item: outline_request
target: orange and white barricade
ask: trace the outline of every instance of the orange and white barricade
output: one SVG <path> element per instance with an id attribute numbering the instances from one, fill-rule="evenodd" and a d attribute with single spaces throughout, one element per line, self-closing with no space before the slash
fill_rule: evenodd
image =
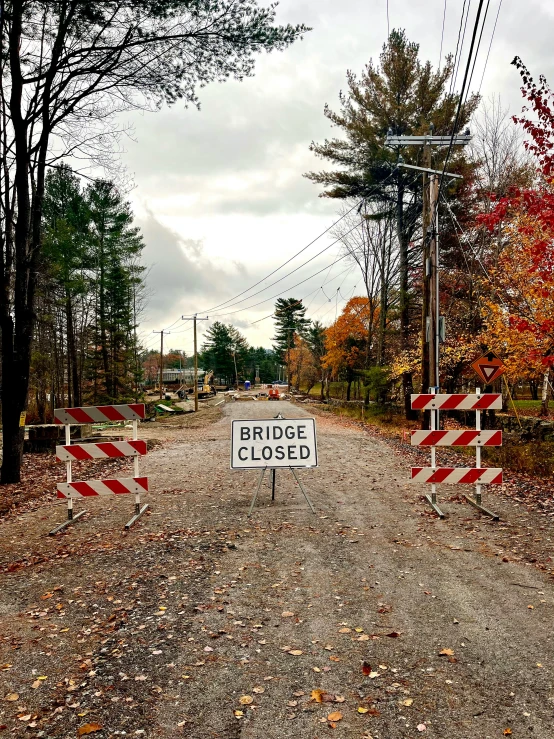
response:
<path id="1" fill-rule="evenodd" d="M 494 393 L 483 393 L 477 388 L 475 394 L 415 394 L 411 396 L 412 409 L 429 410 L 431 417 L 431 430 L 411 431 L 411 446 L 427 446 L 431 448 L 431 467 L 412 467 L 411 472 L 411 481 L 431 484 L 431 495 L 425 495 L 426 499 L 441 518 L 445 516 L 437 505 L 436 484 L 475 484 L 475 498 L 465 495 L 465 499 L 481 512 L 498 521 L 498 516 L 482 505 L 481 484 L 503 484 L 502 468 L 481 468 L 481 448 L 488 446 L 502 446 L 502 432 L 498 430 L 481 430 L 481 411 L 489 409 L 502 409 L 502 395 Z M 476 447 L 476 467 L 453 468 L 449 467 L 437 467 L 436 462 L 436 447 L 448 446 Z M 453 409 L 473 410 L 476 414 L 476 429 L 456 430 L 440 430 L 439 411 Z"/>
<path id="2" fill-rule="evenodd" d="M 127 530 L 139 519 L 148 508 L 147 504 L 141 507 L 140 494 L 148 491 L 148 478 L 139 476 L 139 458 L 147 453 L 146 442 L 138 439 L 138 422 L 145 417 L 145 404 L 118 405 L 55 409 L 54 414 L 54 422 L 65 426 L 65 445 L 56 446 L 56 456 L 59 461 L 66 463 L 66 482 L 57 484 L 57 497 L 67 499 L 68 516 L 66 521 L 49 532 L 52 536 L 80 518 L 86 511 L 81 511 L 74 516 L 73 504 L 75 499 L 101 496 L 135 494 L 135 511 L 133 516 L 125 526 Z M 72 481 L 72 462 L 97 459 L 117 458 L 134 457 L 134 477 L 100 480 Z M 132 421 L 133 429 L 133 437 L 130 441 L 71 444 L 71 425 L 108 422 L 112 421 Z"/>

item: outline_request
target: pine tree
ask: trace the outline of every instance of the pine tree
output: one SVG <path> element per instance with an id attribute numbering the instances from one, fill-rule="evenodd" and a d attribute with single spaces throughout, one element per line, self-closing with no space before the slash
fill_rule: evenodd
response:
<path id="1" fill-rule="evenodd" d="M 206 339 L 201 350 L 201 360 L 206 369 L 212 370 L 216 377 L 224 378 L 226 382 L 236 383 L 239 375 L 243 374 L 248 351 L 248 344 L 245 338 L 235 327 L 216 321 L 208 329 L 205 335 Z"/>
<path id="2" fill-rule="evenodd" d="M 443 69 L 434 72 L 430 63 L 419 61 L 419 45 L 408 40 L 404 31 L 393 30 L 383 48 L 378 65 L 370 60 L 359 79 L 352 70 L 347 73 L 348 91 L 340 94 L 340 112 L 336 113 L 326 105 L 323 114 L 346 136 L 325 141 L 321 144 L 311 143 L 311 151 L 336 166 L 333 170 L 306 173 L 306 178 L 324 186 L 323 196 L 338 199 L 363 198 L 378 204 L 383 213 L 395 218 L 399 257 L 398 281 L 400 338 L 404 347 L 412 341 L 411 321 L 413 300 L 410 281 L 410 271 L 419 253 L 408 247 L 419 229 L 422 206 L 422 178 L 396 167 L 400 154 L 400 146 L 395 152 L 384 146 L 387 133 L 412 135 L 428 133 L 430 125 L 434 125 L 434 134 L 451 135 L 459 96 L 446 86 L 453 73 L 453 58 L 447 55 Z M 478 96 L 472 95 L 463 105 L 455 134 L 465 127 L 478 102 Z M 406 163 L 423 166 L 423 147 L 402 147 L 402 156 Z M 410 416 L 411 373 L 404 373 L 403 384 L 406 414 Z M 446 150 L 437 148 L 432 166 L 439 167 Z M 454 153 L 454 161 L 449 167 L 455 171 L 455 161 L 463 155 Z"/>
<path id="3" fill-rule="evenodd" d="M 291 385 L 290 356 L 290 352 L 294 345 L 294 340 L 295 334 L 302 335 L 304 331 L 308 328 L 310 321 L 305 318 L 306 308 L 301 301 L 293 298 L 278 298 L 276 302 L 274 314 L 276 327 L 275 335 L 272 340 L 274 342 L 273 349 L 287 364 L 288 385 Z"/>
<path id="4" fill-rule="evenodd" d="M 90 239 L 92 264 L 96 293 L 96 319 L 93 338 L 94 344 L 91 359 L 91 374 L 94 402 L 101 400 L 111 401 L 132 394 L 132 386 L 135 369 L 135 348 L 133 298 L 143 270 L 136 262 L 143 248 L 142 238 L 138 228 L 133 226 L 133 216 L 129 203 L 124 200 L 112 182 L 97 179 L 85 192 L 90 213 L 91 233 Z"/>

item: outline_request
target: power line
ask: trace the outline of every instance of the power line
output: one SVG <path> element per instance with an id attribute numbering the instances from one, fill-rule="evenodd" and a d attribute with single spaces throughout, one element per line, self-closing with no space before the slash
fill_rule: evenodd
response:
<path id="1" fill-rule="evenodd" d="M 285 292 L 292 290 L 310 280 L 314 277 L 328 269 L 328 264 L 326 266 L 308 277 L 292 286 L 289 287 L 272 296 L 253 305 L 227 313 L 221 314 L 216 314 L 215 317 L 219 317 L 231 315 L 252 309 L 281 295 Z M 340 261 L 348 256 L 348 254 L 344 254 L 343 256 L 336 259 L 335 263 Z"/>
<path id="2" fill-rule="evenodd" d="M 497 12 L 494 24 L 485 62 L 482 75 L 477 94 L 479 95 L 481 90 L 487 66 L 492 45 L 495 33 L 499 15 L 503 0 L 500 0 L 499 3 Z"/>
<path id="3" fill-rule="evenodd" d="M 443 41 L 444 37 L 445 23 L 446 14 L 447 0 L 444 0 L 444 7 L 441 38 L 439 57 L 438 70 L 440 73 L 440 68 L 442 57 Z"/>
<path id="4" fill-rule="evenodd" d="M 351 208 L 332 224 L 308 244 L 270 273 L 262 278 L 257 282 L 231 298 L 210 308 L 200 311 L 203 313 L 207 313 L 225 306 L 256 287 L 263 282 L 268 279 L 281 269 L 288 264 L 305 251 L 335 226 L 353 210 L 359 205 L 359 201 Z"/>
<path id="5" fill-rule="evenodd" d="M 482 38 L 487 16 L 490 3 L 490 0 L 487 0 L 487 4 L 485 10 L 481 27 L 481 29 L 474 56 L 472 68 L 467 87 L 466 95 L 464 104 L 467 103 L 468 98 L 476 63 L 479 50 L 481 43 Z"/>
<path id="6" fill-rule="evenodd" d="M 455 53 L 454 60 L 454 67 L 451 78 L 449 93 L 450 96 L 454 93 L 455 79 L 455 73 L 457 77 L 457 67 L 459 64 L 458 52 L 460 51 L 460 59 L 461 57 L 461 49 L 459 49 L 460 42 L 463 23 L 465 14 L 466 4 L 467 0 L 464 0 L 458 33 Z"/>
<path id="7" fill-rule="evenodd" d="M 440 177 L 437 197 L 435 203 L 435 210 L 439 203 L 446 170 L 452 150 L 460 116 L 463 104 L 464 96 L 466 88 L 477 31 L 484 0 L 479 0 L 479 4 L 474 25 L 471 42 L 462 85 L 459 98 L 449 146 L 444 162 L 443 168 Z"/>
<path id="8" fill-rule="evenodd" d="M 207 309 L 203 309 L 201 313 L 208 313 L 224 306 L 231 307 L 227 304 L 231 303 L 241 296 L 253 289 L 263 282 L 268 279 L 302 253 L 333 228 L 351 212 L 360 205 L 363 200 L 357 202 L 318 236 L 308 244 L 269 274 L 259 280 L 253 285 L 239 293 L 233 297 L 217 305 Z M 381 182 L 374 185 L 369 190 L 364 196 L 365 199 L 373 192 L 380 188 L 392 177 L 396 170 L 394 168 Z M 295 269 L 289 275 L 296 271 Z M 254 296 L 250 294 L 249 298 Z M 266 289 L 271 286 L 266 286 Z"/>

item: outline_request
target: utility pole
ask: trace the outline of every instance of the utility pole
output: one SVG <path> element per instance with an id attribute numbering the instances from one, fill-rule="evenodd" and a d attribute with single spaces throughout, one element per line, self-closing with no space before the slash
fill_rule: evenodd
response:
<path id="1" fill-rule="evenodd" d="M 163 394 L 162 390 L 163 380 L 163 351 L 164 333 L 169 335 L 170 331 L 162 330 L 160 331 L 153 331 L 153 333 L 159 333 L 161 337 L 160 357 L 159 380 L 159 394 L 160 400 L 162 400 Z"/>
<path id="2" fill-rule="evenodd" d="M 422 355 L 421 360 L 422 392 L 439 392 L 439 357 L 441 332 L 439 286 L 438 221 L 438 195 L 440 178 L 443 174 L 448 177 L 461 179 L 460 175 L 453 174 L 431 169 L 431 146 L 467 145 L 472 137 L 467 129 L 464 134 L 452 136 L 434 136 L 432 126 L 429 135 L 417 136 L 393 135 L 390 130 L 384 142 L 391 147 L 412 146 L 423 146 L 424 167 L 418 167 L 398 161 L 398 167 L 419 171 L 423 173 L 424 181 L 423 208 L 423 259 L 422 332 Z"/>
<path id="3" fill-rule="evenodd" d="M 197 320 L 208 320 L 208 316 L 200 318 L 195 314 L 191 317 L 182 316 L 182 320 L 193 320 L 194 348 L 194 402 L 195 406 L 194 409 L 196 413 L 198 410 L 198 363 L 197 340 Z"/>

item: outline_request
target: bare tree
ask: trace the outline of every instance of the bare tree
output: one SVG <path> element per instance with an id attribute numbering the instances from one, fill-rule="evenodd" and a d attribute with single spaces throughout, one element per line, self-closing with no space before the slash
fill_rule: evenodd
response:
<path id="1" fill-rule="evenodd" d="M 385 354 L 386 334 L 389 322 L 390 309 L 398 300 L 399 252 L 393 214 L 384 210 L 381 205 L 364 200 L 358 209 L 352 212 L 344 211 L 345 215 L 333 232 L 335 237 L 340 239 L 346 253 L 358 266 L 362 275 L 370 309 L 370 315 L 366 355 L 366 366 L 370 364 L 372 347 L 375 346 L 374 359 L 378 365 L 383 365 Z M 379 321 L 378 334 L 375 341 L 373 334 L 377 310 Z"/>
<path id="2" fill-rule="evenodd" d="M 0 280 L 0 325 L 2 334 L 3 424 L 3 458 L 0 482 L 19 482 L 24 432 L 19 426 L 19 418 L 27 403 L 31 348 L 35 318 L 35 292 L 41 265 L 41 224 L 46 170 L 65 156 L 92 158 L 102 163 L 112 148 L 115 117 L 121 111 L 138 107 L 153 109 L 178 100 L 198 106 L 197 88 L 215 80 L 223 81 L 231 76 L 240 79 L 253 73 L 255 51 L 285 48 L 307 30 L 304 26 L 274 26 L 275 5 L 259 8 L 256 0 L 197 0 L 193 3 L 174 0 L 105 0 L 99 3 L 80 0 L 0 0 L 1 85 L 0 98 Z"/>

